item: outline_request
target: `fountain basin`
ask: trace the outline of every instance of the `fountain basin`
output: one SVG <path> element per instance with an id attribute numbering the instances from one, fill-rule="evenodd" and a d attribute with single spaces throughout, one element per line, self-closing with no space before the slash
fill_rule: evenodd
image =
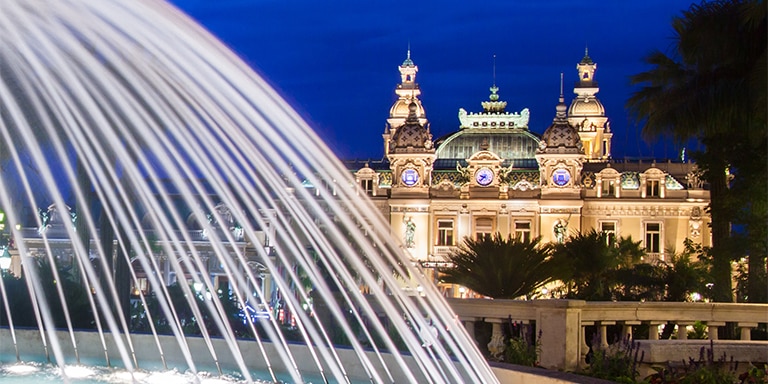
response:
<path id="1" fill-rule="evenodd" d="M 163 350 L 162 356 L 152 334 L 130 334 L 140 370 L 157 372 L 172 369 L 183 373 L 189 370 L 176 338 L 169 335 L 159 335 L 158 338 Z M 80 363 L 95 367 L 113 367 L 124 368 L 113 335 L 105 333 L 106 356 L 98 331 L 75 331 L 74 335 L 77 345 L 77 351 L 80 357 Z M 16 329 L 16 335 L 21 361 L 46 362 L 46 356 L 39 329 Z M 269 374 L 258 345 L 254 340 L 238 340 L 237 344 L 246 360 L 247 367 L 253 372 L 254 379 L 270 382 Z M 186 340 L 192 353 L 198 371 L 208 375 L 218 376 L 216 362 L 202 337 L 187 336 Z M 353 383 L 371 382 L 359 362 L 356 350 L 344 347 L 337 347 L 336 350 L 349 376 Z M 299 365 L 298 369 L 309 379 L 315 378 L 321 381 L 320 370 L 313 364 L 301 364 L 313 360 L 309 350 L 303 343 L 291 343 L 288 347 Z M 220 338 L 212 338 L 212 343 L 220 365 L 224 373 L 238 371 L 237 365 L 225 341 Z M 15 348 L 11 341 L 11 334 L 9 328 L 1 328 L 0 336 L 0 364 L 12 364 L 16 362 Z M 78 364 L 69 332 L 61 330 L 54 332 L 63 352 L 67 364 L 74 366 Z M 285 366 L 280 359 L 274 359 L 272 366 L 281 380 L 289 381 L 289 377 L 278 374 L 294 368 Z M 418 365 L 414 358 L 406 355 L 405 360 L 408 370 L 418 373 Z M 276 356 L 278 347 L 266 341 L 263 345 L 268 356 Z M 392 372 L 395 382 L 400 383 L 408 382 L 408 378 L 396 370 Z M 383 354 L 384 362 L 392 368 L 399 364 L 390 354 Z M 167 368 L 162 365 L 163 356 L 167 364 Z M 376 359 L 372 352 L 370 352 L 372 361 Z M 427 380 L 421 375 L 420 380 Z"/>

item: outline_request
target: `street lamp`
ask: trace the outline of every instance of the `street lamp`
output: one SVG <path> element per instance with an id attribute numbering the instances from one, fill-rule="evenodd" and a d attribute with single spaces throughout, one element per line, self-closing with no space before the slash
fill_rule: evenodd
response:
<path id="1" fill-rule="evenodd" d="M 7 245 L 4 245 L 0 246 L 0 267 L 3 271 L 7 271 L 10 267 L 12 263 L 12 259 L 11 256 L 8 251 L 8 247 Z"/>
<path id="2" fill-rule="evenodd" d="M 10 268 L 12 259 L 8 251 L 9 246 L 7 238 L 5 231 L 5 222 L 6 216 L 4 211 L 0 209 L 0 242 L 3 242 L 0 245 L 0 269 L 4 270 L 8 270 Z"/>

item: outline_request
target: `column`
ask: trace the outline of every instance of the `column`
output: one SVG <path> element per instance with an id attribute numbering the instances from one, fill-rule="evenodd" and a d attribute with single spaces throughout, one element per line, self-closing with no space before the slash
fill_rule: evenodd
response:
<path id="1" fill-rule="evenodd" d="M 541 349 L 540 362 L 542 367 L 567 371 L 572 371 L 578 369 L 581 352 L 581 346 L 583 338 L 581 315 L 581 309 L 587 304 L 583 300 L 547 300 L 547 305 L 536 309 L 536 323 L 541 333 Z"/>
<path id="2" fill-rule="evenodd" d="M 487 322 L 492 322 L 492 330 L 491 339 L 487 345 L 491 356 L 498 357 L 502 355 L 505 349 L 504 336 L 502 331 L 501 324 L 502 319 L 486 319 Z"/>

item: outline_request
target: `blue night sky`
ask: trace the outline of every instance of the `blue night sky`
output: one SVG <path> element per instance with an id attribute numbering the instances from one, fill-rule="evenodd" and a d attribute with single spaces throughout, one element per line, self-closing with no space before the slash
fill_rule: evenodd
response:
<path id="1" fill-rule="evenodd" d="M 508 102 L 507 111 L 517 112 L 527 107 L 531 112 L 530 130 L 540 135 L 552 121 L 558 96 L 560 72 L 564 72 L 566 104 L 571 101 L 573 84 L 577 79 L 576 64 L 583 57 L 585 46 L 598 66 L 596 77 L 600 87 L 598 97 L 604 104 L 614 132 L 613 157 L 651 156 L 659 159 L 677 156 L 679 149 L 664 143 L 647 143 L 640 138 L 640 129 L 629 121 L 624 105 L 631 92 L 629 76 L 647 69 L 641 60 L 655 48 L 668 53 L 673 43 L 671 18 L 690 6 L 691 0 L 606 1 L 602 0 L 441 1 L 429 0 L 402 2 L 360 1 L 212 0 L 171 0 L 175 4 L 198 21 L 230 47 L 275 87 L 326 141 L 341 158 L 380 159 L 383 153 L 382 135 L 399 77 L 398 67 L 405 58 L 409 41 L 413 60 L 419 68 L 417 80 L 422 90 L 422 98 L 435 139 L 458 129 L 458 109 L 462 107 L 471 112 L 481 111 L 480 102 L 487 100 L 493 80 L 493 55 L 496 55 L 496 81 L 501 99 Z"/>

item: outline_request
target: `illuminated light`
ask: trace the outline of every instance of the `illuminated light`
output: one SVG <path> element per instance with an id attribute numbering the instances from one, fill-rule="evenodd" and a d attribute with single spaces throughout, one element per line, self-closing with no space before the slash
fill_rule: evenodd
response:
<path id="1" fill-rule="evenodd" d="M 541 292 L 543 295 L 547 295 L 548 294 L 548 290 L 545 286 L 545 288 L 542 288 Z"/>
<path id="2" fill-rule="evenodd" d="M 203 287 L 203 283 L 199 282 L 195 282 L 194 284 L 193 282 L 193 289 L 198 293 L 202 291 Z"/>
<path id="3" fill-rule="evenodd" d="M 691 299 L 694 301 L 700 301 L 702 298 L 701 294 L 697 292 L 693 292 L 692 294 L 691 292 Z"/>
<path id="4" fill-rule="evenodd" d="M 10 255 L 9 255 L 7 251 L 7 247 L 3 246 L 1 247 L 0 248 L 0 269 L 4 270 L 8 270 L 10 267 L 12 263 L 12 259 Z"/>

